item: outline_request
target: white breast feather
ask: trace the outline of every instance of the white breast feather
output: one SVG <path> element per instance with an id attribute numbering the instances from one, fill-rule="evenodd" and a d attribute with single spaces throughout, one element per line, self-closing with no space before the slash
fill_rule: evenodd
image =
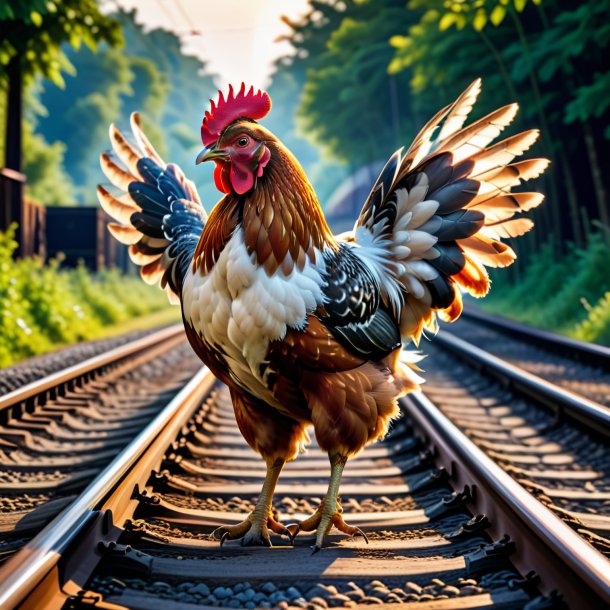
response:
<path id="1" fill-rule="evenodd" d="M 301 273 L 295 268 L 290 276 L 286 277 L 280 272 L 270 277 L 263 268 L 257 266 L 255 255 L 249 255 L 244 243 L 242 229 L 238 228 L 220 255 L 217 262 L 207 275 L 202 276 L 198 270 L 194 275 L 190 270 L 185 280 L 182 299 L 185 318 L 201 333 L 208 343 L 221 346 L 226 354 L 227 362 L 237 382 L 245 389 L 272 404 L 277 404 L 268 390 L 260 371 L 260 366 L 265 360 L 270 342 L 284 338 L 288 328 L 304 328 L 308 314 L 325 301 L 322 291 L 324 266 L 321 253 L 316 252 L 316 264 L 307 263 Z"/>

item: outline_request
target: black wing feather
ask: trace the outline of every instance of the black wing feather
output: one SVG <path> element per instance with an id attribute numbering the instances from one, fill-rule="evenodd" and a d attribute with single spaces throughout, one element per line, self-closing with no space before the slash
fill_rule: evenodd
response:
<path id="1" fill-rule="evenodd" d="M 328 251 L 324 257 L 326 265 L 324 292 L 327 302 L 318 312 L 319 317 L 323 323 L 340 343 L 356 354 L 367 360 L 380 360 L 401 345 L 400 333 L 396 322 L 380 303 L 378 283 L 366 266 L 353 251 L 352 247 L 346 244 L 340 244 L 338 251 Z"/>

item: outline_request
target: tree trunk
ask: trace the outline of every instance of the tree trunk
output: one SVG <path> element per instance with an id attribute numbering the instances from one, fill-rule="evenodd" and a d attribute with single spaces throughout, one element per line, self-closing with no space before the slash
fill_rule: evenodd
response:
<path id="1" fill-rule="evenodd" d="M 476 32 L 477 33 L 494 57 L 500 71 L 500 73 L 505 84 L 508 92 L 511 97 L 511 102 L 518 102 L 519 98 L 517 92 L 508 72 L 506 64 L 500 53 L 491 40 L 482 30 Z"/>
<path id="2" fill-rule="evenodd" d="M 599 213 L 599 218 L 604 227 L 605 240 L 609 242 L 610 228 L 610 217 L 608 209 L 607 195 L 601 173 L 592 130 L 589 121 L 583 122 L 584 138 L 592 176 L 596 200 Z"/>
<path id="3" fill-rule="evenodd" d="M 584 246 L 584 240 L 581 229 L 581 219 L 579 213 L 579 209 L 578 198 L 571 169 L 565 155 L 560 148 L 558 154 L 565 184 L 573 230 L 574 240 L 577 246 Z"/>
<path id="4" fill-rule="evenodd" d="M 389 78 L 390 101 L 391 111 L 391 123 L 395 141 L 399 144 L 401 140 L 400 125 L 399 110 L 398 91 L 395 77 L 391 76 Z"/>
<path id="5" fill-rule="evenodd" d="M 528 42 L 524 31 L 518 16 L 515 10 L 511 8 L 508 11 L 513 21 L 520 42 L 523 50 L 528 69 L 528 76 L 534 97 L 538 117 L 543 133 L 552 134 L 546 115 L 537 77 L 535 73 Z M 554 180 L 549 177 L 550 202 L 551 220 L 553 229 L 555 244 L 563 244 L 560 219 L 561 210 L 559 204 L 559 194 Z M 543 138 L 542 145 L 545 155 L 554 163 L 556 157 L 553 148 L 549 146 L 547 141 Z"/>
<path id="6" fill-rule="evenodd" d="M 10 61 L 8 67 L 8 85 L 7 102 L 6 125 L 5 158 L 4 165 L 8 168 L 20 172 L 21 168 L 22 146 L 22 79 L 21 60 L 19 55 L 15 55 Z"/>

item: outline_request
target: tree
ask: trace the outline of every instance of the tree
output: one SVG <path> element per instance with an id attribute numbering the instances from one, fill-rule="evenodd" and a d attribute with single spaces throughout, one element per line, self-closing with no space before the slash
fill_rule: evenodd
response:
<path id="1" fill-rule="evenodd" d="M 0 3 L 0 81 L 7 90 L 7 126 L 5 152 L 5 165 L 13 169 L 20 170 L 21 162 L 21 114 L 23 81 L 28 82 L 34 75 L 40 75 L 60 86 L 64 84 L 62 72 L 69 72 L 72 68 L 61 48 L 64 42 L 78 49 L 83 43 L 93 50 L 99 41 L 104 40 L 117 45 L 121 41 L 119 25 L 114 20 L 101 14 L 95 0 L 64 0 L 57 2 L 50 0 L 18 0 L 12 3 Z"/>
<path id="2" fill-rule="evenodd" d="M 409 98 L 403 95 L 408 85 L 407 74 L 389 75 L 386 69 L 395 51 L 388 42 L 396 28 L 396 23 L 406 23 L 414 17 L 404 10 L 404 0 L 361 1 L 356 3 L 338 4 L 345 7 L 340 13 L 337 26 L 329 35 L 324 49 L 307 72 L 303 96 L 299 110 L 302 131 L 334 156 L 349 163 L 354 169 L 387 159 L 392 152 L 404 143 L 405 137 L 414 130 Z"/>
<path id="3" fill-rule="evenodd" d="M 204 73 L 205 67 L 196 57 L 182 55 L 180 39 L 171 32 L 156 30 L 146 32 L 135 22 L 135 12 L 117 14 L 112 17 L 121 25 L 125 45 L 117 50 L 102 42 L 95 53 L 88 49 L 65 51 L 66 59 L 74 66 L 75 75 L 66 75 L 63 90 L 45 83 L 39 100 L 42 111 L 37 118 L 37 130 L 48 142 L 59 142 L 66 147 L 65 163 L 67 170 L 75 183 L 79 203 L 91 204 L 95 197 L 95 186 L 103 177 L 99 169 L 99 153 L 109 147 L 108 127 L 111 122 L 127 127 L 131 111 L 141 111 L 144 130 L 165 160 L 180 164 L 189 174 L 201 144 L 199 129 L 206 99 L 217 92 L 210 76 Z M 210 179 L 207 191 L 208 202 L 215 203 L 217 197 Z"/>

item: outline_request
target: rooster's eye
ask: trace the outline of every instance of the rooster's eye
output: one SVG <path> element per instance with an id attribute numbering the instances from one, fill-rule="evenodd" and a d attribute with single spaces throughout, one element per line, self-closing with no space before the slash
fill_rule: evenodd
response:
<path id="1" fill-rule="evenodd" d="M 245 136 L 241 136 L 237 141 L 237 146 L 242 147 L 243 147 L 247 146 L 249 142 L 249 138 Z"/>

